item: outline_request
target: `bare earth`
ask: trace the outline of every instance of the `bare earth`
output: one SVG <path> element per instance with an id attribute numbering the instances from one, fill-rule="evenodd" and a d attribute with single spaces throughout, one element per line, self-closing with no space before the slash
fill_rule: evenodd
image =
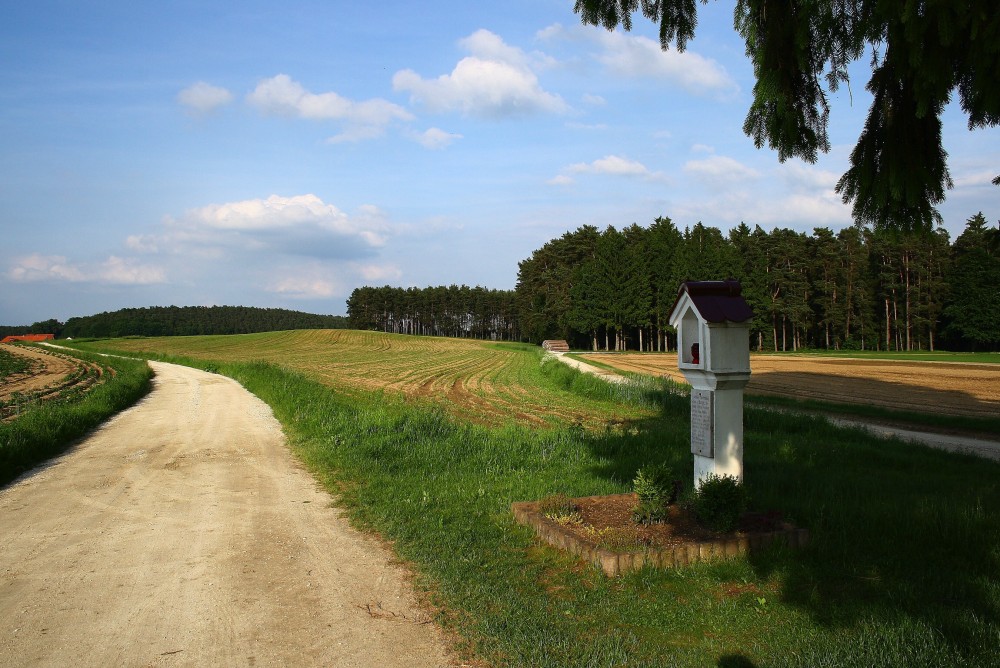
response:
<path id="1" fill-rule="evenodd" d="M 976 417 L 994 417 L 1000 414 L 1000 365 L 992 364 L 882 360 L 765 355 L 751 355 L 752 377 L 745 390 L 749 394 L 767 394 L 844 403 L 865 403 L 903 411 L 928 412 Z M 616 354 L 589 354 L 585 357 L 627 371 L 634 371 L 658 376 L 667 375 L 683 382 L 683 375 L 678 371 L 676 355 L 667 354 L 657 355 L 620 353 Z"/>
<path id="2" fill-rule="evenodd" d="M 152 363 L 157 375 L 151 394 L 62 457 L 0 491 L 0 666 L 238 666 L 454 666 L 442 634 L 415 600 L 405 572 L 378 541 L 353 530 L 325 493 L 287 450 L 280 428 L 267 406 L 230 379 L 179 366 Z"/>
<path id="3" fill-rule="evenodd" d="M 51 354 L 36 348 L 2 344 L 7 352 L 34 360 L 38 366 L 29 373 L 25 374 L 14 374 L 5 379 L 0 388 L 0 400 L 8 399 L 13 393 L 29 394 L 57 384 L 67 376 L 75 371 L 82 362 Z"/>

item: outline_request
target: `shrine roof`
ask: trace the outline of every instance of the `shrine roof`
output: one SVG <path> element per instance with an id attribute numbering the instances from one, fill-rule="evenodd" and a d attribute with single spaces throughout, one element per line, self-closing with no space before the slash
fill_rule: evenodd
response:
<path id="1" fill-rule="evenodd" d="M 734 279 L 729 279 L 722 281 L 690 281 L 682 283 L 678 291 L 678 296 L 671 310 L 671 315 L 684 295 L 688 295 L 701 317 L 709 323 L 736 322 L 744 322 L 750 320 L 753 316 L 752 309 L 742 296 L 742 288 L 740 282 Z"/>

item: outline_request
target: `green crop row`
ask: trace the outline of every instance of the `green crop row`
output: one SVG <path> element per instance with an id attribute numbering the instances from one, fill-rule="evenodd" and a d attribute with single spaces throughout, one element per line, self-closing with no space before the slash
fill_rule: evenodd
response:
<path id="1" fill-rule="evenodd" d="M 20 355 L 15 354 L 0 348 L 0 383 L 9 376 L 15 374 L 20 374 L 29 372 L 34 366 L 33 360 Z"/>

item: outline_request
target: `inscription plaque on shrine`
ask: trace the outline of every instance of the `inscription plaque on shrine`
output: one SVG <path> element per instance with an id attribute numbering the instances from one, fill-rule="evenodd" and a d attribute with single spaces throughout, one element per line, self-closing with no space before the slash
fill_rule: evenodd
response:
<path id="1" fill-rule="evenodd" d="M 691 389 L 691 452 L 702 457 L 714 457 L 714 439 L 713 426 L 714 404 L 714 393 L 708 390 Z"/>

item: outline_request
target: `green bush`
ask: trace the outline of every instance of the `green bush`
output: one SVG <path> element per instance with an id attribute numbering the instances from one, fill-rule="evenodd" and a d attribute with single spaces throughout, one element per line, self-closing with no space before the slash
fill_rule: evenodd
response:
<path id="1" fill-rule="evenodd" d="M 676 501 L 677 494 L 673 471 L 670 467 L 664 464 L 646 465 L 639 469 L 633 481 L 633 489 L 639 498 L 639 503 L 633 513 L 634 520 L 643 524 L 663 521 L 666 517 L 668 506 Z"/>
<path id="2" fill-rule="evenodd" d="M 730 532 L 736 528 L 740 518 L 747 508 L 747 498 L 744 486 L 734 476 L 709 474 L 702 482 L 693 499 L 693 507 L 699 521 L 705 526 L 718 532 Z"/>

